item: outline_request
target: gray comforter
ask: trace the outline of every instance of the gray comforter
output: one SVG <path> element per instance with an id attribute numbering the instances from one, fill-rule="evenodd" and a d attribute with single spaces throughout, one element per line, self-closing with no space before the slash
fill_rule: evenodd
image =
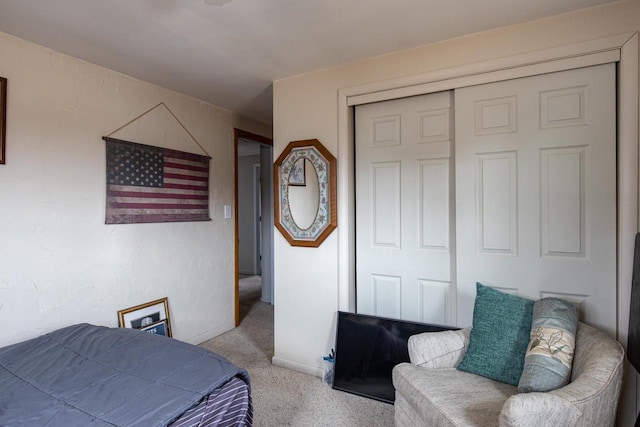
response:
<path id="1" fill-rule="evenodd" d="M 248 383 L 248 374 L 222 357 L 205 349 L 172 339 L 131 329 L 103 327 L 80 323 L 37 338 L 0 349 L 0 425 L 68 426 L 103 425 L 130 426 L 163 426 L 174 420 L 212 391 L 237 375 Z"/>

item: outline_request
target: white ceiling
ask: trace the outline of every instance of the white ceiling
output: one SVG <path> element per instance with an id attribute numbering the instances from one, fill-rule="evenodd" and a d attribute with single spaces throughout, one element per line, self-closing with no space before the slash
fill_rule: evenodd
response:
<path id="1" fill-rule="evenodd" d="M 375 56 L 486 30 L 614 1 L 610 0 L 0 0 L 0 30 L 79 58 L 215 104 L 268 124 L 272 122 L 272 81 Z"/>

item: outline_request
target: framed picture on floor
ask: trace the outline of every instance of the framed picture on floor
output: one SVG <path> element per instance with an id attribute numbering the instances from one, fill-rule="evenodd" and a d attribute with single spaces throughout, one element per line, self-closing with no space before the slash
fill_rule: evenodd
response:
<path id="1" fill-rule="evenodd" d="M 121 327 L 138 329 L 149 332 L 172 337 L 167 297 L 139 305 L 118 311 L 119 326 Z"/>

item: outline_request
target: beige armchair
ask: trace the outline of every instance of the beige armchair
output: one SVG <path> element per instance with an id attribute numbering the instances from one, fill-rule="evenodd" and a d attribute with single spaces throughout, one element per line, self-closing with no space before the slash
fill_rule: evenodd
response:
<path id="1" fill-rule="evenodd" d="M 619 343 L 602 332 L 583 323 L 579 323 L 576 339 L 576 348 L 573 362 L 571 382 L 564 387 L 545 393 L 536 392 L 519 394 L 516 387 L 455 369 L 466 351 L 470 329 L 420 334 L 409 338 L 410 363 L 399 364 L 393 370 L 393 383 L 396 389 L 395 412 L 395 425 L 408 427 L 425 426 L 586 426 L 602 427 L 614 425 L 618 400 L 622 381 L 624 351 Z"/>

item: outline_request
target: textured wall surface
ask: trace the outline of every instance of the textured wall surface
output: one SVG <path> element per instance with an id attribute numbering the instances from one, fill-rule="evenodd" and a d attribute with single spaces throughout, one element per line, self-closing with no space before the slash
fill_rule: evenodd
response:
<path id="1" fill-rule="evenodd" d="M 117 326 L 117 310 L 168 296 L 174 337 L 194 343 L 203 341 L 234 327 L 233 252 L 233 220 L 223 218 L 224 205 L 233 205 L 233 127 L 270 137 L 272 128 L 243 118 L 232 112 L 73 58 L 27 42 L 0 32 L 0 76 L 8 78 L 7 165 L 0 165 L 0 326 L 0 347 L 78 322 Z M 168 106 L 212 158 L 210 170 L 210 210 L 212 221 L 187 223 L 125 225 L 105 225 L 105 148 L 102 138 L 160 102 Z M 113 137 L 201 154 L 202 150 L 163 106 L 118 132 Z"/>

